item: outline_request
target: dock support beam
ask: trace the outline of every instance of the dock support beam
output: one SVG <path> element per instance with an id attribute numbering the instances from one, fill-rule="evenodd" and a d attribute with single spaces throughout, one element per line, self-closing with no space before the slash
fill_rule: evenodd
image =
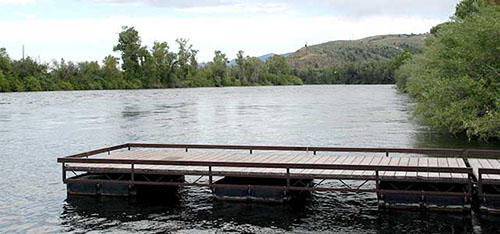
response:
<path id="1" fill-rule="evenodd" d="M 212 185 L 213 183 L 212 168 L 212 166 L 209 166 L 209 185 Z"/>
<path id="2" fill-rule="evenodd" d="M 290 169 L 288 168 L 286 168 L 286 182 L 287 192 L 289 191 L 290 185 Z"/>
<path id="3" fill-rule="evenodd" d="M 132 185 L 135 180 L 135 167 L 133 163 L 131 165 L 131 181 Z"/>
<path id="4" fill-rule="evenodd" d="M 62 163 L 62 177 L 64 184 L 66 181 L 66 167 L 65 163 Z"/>
<path id="5" fill-rule="evenodd" d="M 379 172 L 377 169 L 375 172 L 375 178 L 376 190 L 377 202 L 380 203 L 380 187 Z"/>

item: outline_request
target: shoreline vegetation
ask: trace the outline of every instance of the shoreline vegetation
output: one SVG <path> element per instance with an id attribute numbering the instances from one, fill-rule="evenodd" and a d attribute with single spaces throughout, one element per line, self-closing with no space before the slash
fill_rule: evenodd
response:
<path id="1" fill-rule="evenodd" d="M 343 41 L 330 42 L 300 49 L 289 57 L 274 55 L 264 60 L 257 57 L 245 56 L 243 51 L 239 51 L 234 61 L 229 61 L 225 54 L 220 51 L 215 51 L 213 61 L 200 65 L 196 59 L 197 52 L 187 39 L 177 39 L 178 52 L 171 51 L 167 42 L 155 42 L 151 48 L 142 45 L 139 33 L 135 28 L 125 26 L 119 34 L 118 43 L 113 47 L 113 51 L 121 53 L 120 59 L 111 55 L 105 57 L 102 62 L 90 61 L 76 63 L 62 59 L 51 63 L 43 63 L 30 57 L 15 60 L 11 59 L 4 48 L 0 48 L 0 92 L 80 90 L 127 89 L 147 89 L 201 87 L 250 86 L 321 84 L 395 84 L 395 71 L 414 53 L 418 51 L 418 43 L 409 43 L 410 40 L 419 41 L 423 35 L 386 35 L 352 41 L 353 44 L 347 44 Z M 327 56 L 315 54 L 315 51 L 324 51 L 326 47 L 332 54 Z M 329 59 L 340 57 L 344 61 L 329 62 Z M 407 50 L 399 49 L 400 45 Z"/>
<path id="2" fill-rule="evenodd" d="M 213 60 L 202 66 L 195 60 L 197 52 L 187 39 L 176 39 L 179 48 L 177 52 L 171 52 L 169 46 L 166 42 L 155 42 L 151 49 L 142 45 L 139 33 L 132 27 L 123 27 L 118 40 L 118 44 L 113 47 L 113 51 L 121 52 L 121 60 L 111 55 L 104 58 L 101 64 L 96 61 L 76 63 L 62 59 L 58 61 L 54 60 L 51 64 L 41 63 L 29 57 L 18 60 L 10 59 L 5 49 L 0 47 L 0 92 L 43 91 L 76 90 L 131 89 L 178 88 L 191 87 L 253 86 L 258 85 L 299 85 L 304 84 L 299 77 L 292 75 L 290 67 L 285 57 L 277 55 L 271 57 L 264 62 L 255 57 L 244 56 L 243 51 L 239 51 L 235 65 L 229 65 L 228 59 L 224 53 L 216 50 Z"/>
<path id="3" fill-rule="evenodd" d="M 456 135 L 465 135 L 470 139 L 496 141 L 500 140 L 500 0 L 463 0 L 457 5 L 455 14 L 450 21 L 436 26 L 431 29 L 431 33 L 427 38 L 424 50 L 406 61 L 396 73 L 397 87 L 416 101 L 415 115 L 426 124 L 437 130 L 441 130 Z"/>

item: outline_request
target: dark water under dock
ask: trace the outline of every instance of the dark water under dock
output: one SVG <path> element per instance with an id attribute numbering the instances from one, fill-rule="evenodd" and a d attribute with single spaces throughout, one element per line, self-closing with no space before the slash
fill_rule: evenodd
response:
<path id="1" fill-rule="evenodd" d="M 60 167 L 55 158 L 96 148 L 129 142 L 291 145 L 319 146 L 477 148 L 500 149 L 499 144 L 469 143 L 465 140 L 435 134 L 413 121 L 410 113 L 411 107 L 406 97 L 397 93 L 393 86 L 303 86 L 299 87 L 256 87 L 115 91 L 19 93 L 0 94 L 0 198 L 0 232 L 128 232 L 171 232 L 178 233 L 247 232 L 276 233 L 289 232 L 302 233 L 306 232 L 373 233 L 496 233 L 500 228 L 500 217 L 480 217 L 473 215 L 378 210 L 376 196 L 372 194 L 339 194 L 332 192 L 317 192 L 304 204 L 280 205 L 214 202 L 209 190 L 202 188 L 183 188 L 179 190 L 180 196 L 159 200 L 136 200 L 83 197 L 66 198 L 66 189 L 61 182 Z"/>

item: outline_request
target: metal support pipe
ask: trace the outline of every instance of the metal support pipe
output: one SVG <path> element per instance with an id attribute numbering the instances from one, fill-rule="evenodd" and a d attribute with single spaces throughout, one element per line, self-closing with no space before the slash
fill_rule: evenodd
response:
<path id="1" fill-rule="evenodd" d="M 472 200 L 473 187 L 472 183 L 473 177 L 472 172 L 468 172 L 470 173 L 467 173 L 468 178 L 467 181 L 467 197 L 469 202 L 472 202 Z"/>
<path id="2" fill-rule="evenodd" d="M 135 180 L 135 165 L 133 162 L 131 165 L 131 178 L 132 184 Z"/>
<path id="3" fill-rule="evenodd" d="M 212 166 L 209 166 L 209 183 L 211 186 L 213 182 L 212 171 Z"/>
<path id="4" fill-rule="evenodd" d="M 290 168 L 286 168 L 286 176 L 287 190 L 290 188 Z"/>
<path id="5" fill-rule="evenodd" d="M 477 180 L 478 186 L 478 196 L 483 199 L 482 196 L 483 198 L 483 190 L 482 175 L 482 171 L 480 167 L 478 170 L 478 182 Z"/>
<path id="6" fill-rule="evenodd" d="M 379 203 L 380 197 L 380 193 L 377 191 L 380 191 L 380 186 L 379 175 L 379 171 L 377 170 L 375 170 L 375 176 L 376 190 L 377 200 Z"/>
<path id="7" fill-rule="evenodd" d="M 62 163 L 62 176 L 63 182 L 66 182 L 66 168 L 65 163 Z"/>

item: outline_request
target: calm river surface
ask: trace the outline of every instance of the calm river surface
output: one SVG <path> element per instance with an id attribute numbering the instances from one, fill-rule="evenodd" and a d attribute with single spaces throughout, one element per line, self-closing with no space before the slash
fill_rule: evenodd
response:
<path id="1" fill-rule="evenodd" d="M 179 198 L 161 202 L 131 202 L 121 199 L 68 198 L 61 180 L 61 167 L 56 162 L 56 157 L 127 142 L 226 144 L 299 145 L 308 146 L 329 146 L 479 148 L 500 149 L 499 144 L 473 143 L 434 133 L 419 125 L 412 118 L 410 101 L 392 86 L 318 86 L 209 88 L 187 89 L 18 93 L 0 93 L 0 232 L 29 232 L 38 233 L 71 232 L 75 233 L 130 232 L 211 233 L 215 232 L 250 233 L 319 233 L 496 233 L 500 228 L 500 218 L 457 214 L 390 211 L 377 211 L 376 196 L 369 194 L 342 194 L 331 192 L 316 192 L 306 204 L 286 205 L 231 203 L 212 201 L 209 190 L 197 188 L 181 188 Z"/>

